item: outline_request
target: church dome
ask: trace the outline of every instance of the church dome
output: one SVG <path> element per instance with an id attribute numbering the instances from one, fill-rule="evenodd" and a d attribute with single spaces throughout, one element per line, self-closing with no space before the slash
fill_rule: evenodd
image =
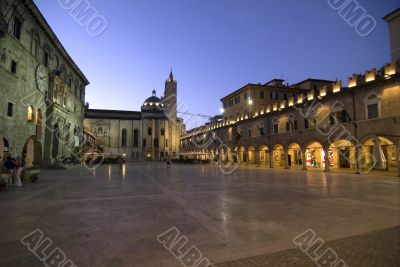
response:
<path id="1" fill-rule="evenodd" d="M 156 96 L 156 91 L 154 90 L 153 89 L 152 96 L 146 99 L 143 104 L 142 109 L 153 110 L 161 109 L 165 106 L 164 105 L 159 97 Z"/>
<path id="2" fill-rule="evenodd" d="M 145 103 L 150 103 L 148 104 L 154 103 L 152 104 L 159 103 L 161 102 L 160 98 L 159 98 L 155 96 L 152 96 L 148 98 L 145 100 Z"/>

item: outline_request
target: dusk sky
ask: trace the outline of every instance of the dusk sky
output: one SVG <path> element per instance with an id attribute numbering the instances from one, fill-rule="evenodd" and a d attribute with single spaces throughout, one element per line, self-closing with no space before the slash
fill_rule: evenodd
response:
<path id="1" fill-rule="evenodd" d="M 361 73 L 368 69 L 381 66 L 390 61 L 389 36 L 387 26 L 382 17 L 399 6 L 399 0 L 362 0 L 358 1 L 377 22 L 377 28 L 367 37 L 360 37 L 328 4 L 326 0 L 309 0 L 305 1 L 291 0 L 168 0 L 90 0 L 91 5 L 108 21 L 108 27 L 102 35 L 93 38 L 56 0 L 34 0 L 50 25 L 74 60 L 91 82 L 86 91 L 86 98 L 92 108 L 131 110 L 139 110 L 144 100 L 151 95 L 151 91 L 156 88 L 159 97 L 162 93 L 165 81 L 172 67 L 178 86 L 179 101 L 189 107 L 188 112 L 209 115 L 216 115 L 221 107 L 220 98 L 248 83 L 264 83 L 274 78 L 284 78 L 291 84 L 309 78 L 346 80 L 352 73 Z"/>

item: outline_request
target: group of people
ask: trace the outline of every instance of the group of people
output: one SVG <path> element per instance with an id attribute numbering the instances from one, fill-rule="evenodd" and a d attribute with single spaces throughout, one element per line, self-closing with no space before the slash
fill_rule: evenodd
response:
<path id="1" fill-rule="evenodd" d="M 3 174 L 8 174 L 8 180 L 7 182 L 9 186 L 14 185 L 17 187 L 21 187 L 22 186 L 21 177 L 21 173 L 23 169 L 22 164 L 22 162 L 20 158 L 15 158 L 7 157 L 3 164 L 2 165 L 0 160 L 0 173 Z"/>

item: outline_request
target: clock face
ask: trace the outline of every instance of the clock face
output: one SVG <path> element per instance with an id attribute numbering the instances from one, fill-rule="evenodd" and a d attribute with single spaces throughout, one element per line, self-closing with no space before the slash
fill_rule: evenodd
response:
<path id="1" fill-rule="evenodd" d="M 45 92 L 47 88 L 48 84 L 48 73 L 47 68 L 43 65 L 39 64 L 36 69 L 36 83 L 38 88 L 41 92 Z"/>

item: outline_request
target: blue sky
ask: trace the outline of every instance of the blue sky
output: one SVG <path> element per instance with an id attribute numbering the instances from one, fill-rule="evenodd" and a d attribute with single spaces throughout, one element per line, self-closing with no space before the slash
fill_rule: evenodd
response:
<path id="1" fill-rule="evenodd" d="M 217 114 L 221 106 L 220 98 L 248 83 L 264 83 L 273 78 L 284 78 L 291 84 L 310 77 L 324 79 L 345 79 L 353 73 L 360 73 L 373 67 L 379 67 L 390 60 L 388 29 L 382 17 L 399 6 L 398 0 L 362 0 L 358 1 L 377 22 L 377 28 L 367 37 L 361 37 L 328 5 L 327 0 L 190 0 L 91 0 L 87 1 L 109 22 L 106 31 L 98 37 L 91 37 L 56 0 L 34 0 L 69 53 L 91 82 L 87 89 L 87 100 L 92 108 L 138 110 L 155 86 L 159 96 L 163 91 L 165 82 L 172 66 L 178 85 L 179 100 L 189 107 L 189 112 L 210 115 Z"/>

